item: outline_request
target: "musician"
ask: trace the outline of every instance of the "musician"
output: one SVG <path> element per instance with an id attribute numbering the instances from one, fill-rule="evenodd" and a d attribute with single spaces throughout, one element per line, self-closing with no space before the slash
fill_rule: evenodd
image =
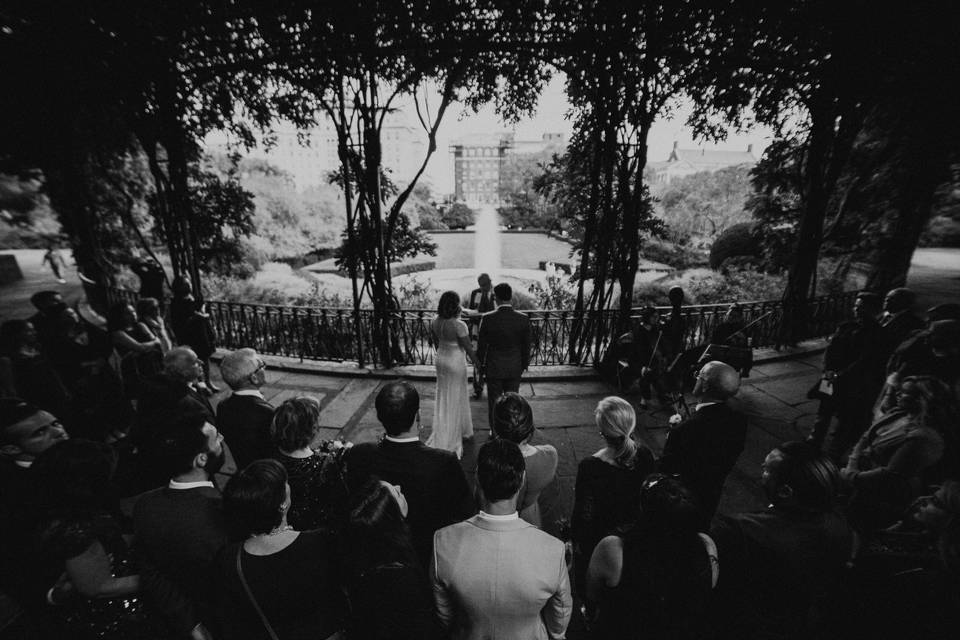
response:
<path id="1" fill-rule="evenodd" d="M 669 403 L 660 378 L 666 366 L 665 348 L 659 313 L 655 307 L 645 307 L 639 314 L 640 323 L 632 334 L 632 346 L 629 350 L 627 360 L 628 366 L 621 374 L 621 380 L 627 387 L 633 380 L 637 380 L 641 396 L 638 406 L 642 409 L 647 407 L 647 403 L 651 398 L 651 390 L 656 391 L 658 399 L 661 403 Z"/>
<path id="2" fill-rule="evenodd" d="M 748 346 L 748 342 L 747 337 L 744 332 L 745 326 L 744 316 L 742 308 L 739 304 L 734 303 L 728 309 L 723 320 L 714 330 L 711 336 L 710 343 L 740 347 L 744 347 Z"/>

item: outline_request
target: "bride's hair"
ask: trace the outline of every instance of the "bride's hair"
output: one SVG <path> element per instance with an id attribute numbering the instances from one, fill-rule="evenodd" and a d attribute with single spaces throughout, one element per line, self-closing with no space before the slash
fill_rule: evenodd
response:
<path id="1" fill-rule="evenodd" d="M 446 291 L 441 296 L 439 301 L 437 310 L 438 316 L 445 319 L 454 318 L 458 316 L 460 304 L 460 297 L 455 291 Z"/>

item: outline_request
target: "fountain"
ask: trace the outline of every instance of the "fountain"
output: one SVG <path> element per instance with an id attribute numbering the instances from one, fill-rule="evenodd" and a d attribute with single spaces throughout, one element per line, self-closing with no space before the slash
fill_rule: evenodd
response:
<path id="1" fill-rule="evenodd" d="M 474 267 L 477 273 L 488 273 L 495 282 L 498 278 L 501 266 L 501 246 L 499 234 L 499 217 L 494 207 L 490 205 L 483 205 L 476 211 L 475 230 Z"/>

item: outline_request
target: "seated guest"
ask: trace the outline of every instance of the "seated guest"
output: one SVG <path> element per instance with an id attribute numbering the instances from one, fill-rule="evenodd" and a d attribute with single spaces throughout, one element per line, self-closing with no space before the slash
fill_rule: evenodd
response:
<path id="1" fill-rule="evenodd" d="M 958 414 L 950 389 L 939 380 L 929 376 L 905 378 L 897 395 L 897 407 L 874 423 L 855 446 L 842 473 L 854 492 L 849 507 L 849 515 L 859 530 L 869 531 L 887 526 L 895 522 L 926 485 L 942 478 L 944 464 L 952 469 L 956 465 Z"/>
<path id="2" fill-rule="evenodd" d="M 888 377 L 880 408 L 884 411 L 891 411 L 896 405 L 896 395 L 904 379 L 910 376 L 932 376 L 940 380 L 957 394 L 957 383 L 960 378 L 960 320 L 939 320 L 933 322 L 928 330 L 917 334 L 914 338 L 903 343 L 890 358 L 887 369 Z"/>
<path id="3" fill-rule="evenodd" d="M 176 422 L 185 414 L 201 413 L 205 415 L 205 420 L 212 425 L 216 424 L 212 407 L 206 396 L 198 392 L 194 386 L 200 375 L 200 361 L 190 348 L 178 347 L 168 352 L 163 359 L 164 369 L 160 374 L 144 381 L 141 395 L 137 405 L 135 429 L 130 438 L 138 449 L 139 463 L 139 483 L 142 490 L 149 490 L 165 484 L 169 478 L 158 455 L 159 444 L 168 425 Z"/>
<path id="4" fill-rule="evenodd" d="M 886 295 L 883 304 L 883 313 L 880 318 L 881 332 L 881 347 L 887 356 L 892 353 L 913 333 L 923 329 L 923 321 L 913 313 L 913 308 L 916 298 L 915 293 L 911 290 L 903 287 L 891 289 Z"/>
<path id="5" fill-rule="evenodd" d="M 52 586 L 60 571 L 49 572 L 40 570 L 45 564 L 36 538 L 38 494 L 32 468 L 37 457 L 58 443 L 68 440 L 68 434 L 56 417 L 18 398 L 0 398 L 0 592 L 15 598 L 19 605 L 38 623 L 50 617 L 44 597 L 46 590 Z"/>
<path id="6" fill-rule="evenodd" d="M 558 463 L 558 454 L 555 447 L 548 444 L 531 446 L 530 441 L 535 432 L 532 410 L 527 401 L 516 392 L 504 392 L 494 406 L 492 435 L 509 441 L 518 445 L 525 459 L 525 483 L 521 490 L 518 505 L 520 517 L 536 526 L 541 526 L 541 518 L 538 500 L 542 491 L 554 480 Z"/>
<path id="7" fill-rule="evenodd" d="M 224 462 L 222 439 L 203 411 L 182 413 L 176 421 L 167 425 L 158 440 L 159 458 L 170 475 L 167 486 L 145 493 L 134 505 L 133 520 L 137 558 L 140 567 L 142 586 L 153 609 L 160 613 L 172 632 L 182 637 L 203 632 L 211 621 L 211 602 L 213 579 L 213 562 L 216 554 L 230 539 L 223 513 L 220 494 L 210 480 Z"/>
<path id="8" fill-rule="evenodd" d="M 710 537 L 698 531 L 699 512 L 693 495 L 678 479 L 654 473 L 643 484 L 638 501 L 634 502 L 634 523 L 622 533 L 604 538 L 595 548 L 587 573 L 587 611 L 595 626 L 593 638 L 613 639 L 641 637 L 660 638 L 702 638 L 708 627 L 707 612 L 709 596 L 717 581 L 718 569 L 716 549 Z"/>
<path id="9" fill-rule="evenodd" d="M 59 291 L 43 290 L 33 294 L 30 299 L 37 312 L 28 319 L 38 335 L 40 344 L 44 349 L 49 343 L 51 338 L 55 332 L 56 319 L 60 312 L 67 306 Z"/>
<path id="10" fill-rule="evenodd" d="M 405 520 L 407 503 L 399 487 L 371 478 L 351 499 L 350 513 L 341 536 L 345 571 L 344 577 L 351 605 L 351 620 L 348 637 L 363 640 L 427 640 L 436 635 L 432 596 L 426 572 L 417 559 Z"/>
<path id="11" fill-rule="evenodd" d="M 595 411 L 595 420 L 605 446 L 592 455 L 580 461 L 576 479 L 574 504 L 571 525 L 579 587 L 582 589 L 586 568 L 595 546 L 603 538 L 613 533 L 616 528 L 628 524 L 634 519 L 642 485 L 647 476 L 655 470 L 654 456 L 648 448 L 634 439 L 633 434 L 636 424 L 636 414 L 632 405 L 622 398 L 611 396 L 599 401 Z"/>
<path id="12" fill-rule="evenodd" d="M 7 397 L 18 397 L 53 413 L 68 422 L 72 417 L 72 399 L 51 361 L 42 352 L 37 332 L 31 322 L 23 320 L 9 320 L 0 325 L 0 388 Z"/>
<path id="13" fill-rule="evenodd" d="M 564 637 L 571 616 L 572 602 L 564 543 L 519 518 L 517 509 L 524 473 L 524 457 L 515 443 L 499 438 L 483 444 L 478 453 L 477 473 L 482 505 L 479 514 L 465 521 L 441 529 L 434 535 L 434 550 L 431 574 L 436 610 L 441 623 L 454 639 L 517 638 L 542 640 Z"/>
<path id="14" fill-rule="evenodd" d="M 746 418 L 732 409 L 726 402 L 739 391 L 740 375 L 729 365 L 715 360 L 705 364 L 698 373 L 693 393 L 698 402 L 692 415 L 671 429 L 666 441 L 660 463 L 660 470 L 665 473 L 678 473 L 697 498 L 702 514 L 701 526 L 707 527 L 718 506 L 725 480 L 744 448 L 746 436 Z"/>
<path id="15" fill-rule="evenodd" d="M 130 549 L 121 533 L 118 502 L 112 484 L 117 456 L 108 445 L 87 440 L 65 440 L 49 449 L 38 458 L 33 470 L 41 495 L 42 517 L 41 542 L 47 561 L 56 567 L 55 574 L 62 572 L 67 580 L 58 582 L 47 596 L 52 603 L 63 604 L 50 612 L 64 618 L 67 635 L 77 638 L 162 638 L 160 623 L 148 615 L 140 596 L 141 582 Z"/>
<path id="16" fill-rule="evenodd" d="M 291 495 L 284 466 L 273 460 L 257 460 L 233 476 L 224 490 L 224 508 L 229 518 L 237 523 L 243 542 L 229 544 L 218 555 L 216 561 L 216 582 L 212 591 L 216 596 L 220 636 L 226 640 L 269 637 L 281 640 L 334 638 L 342 630 L 346 607 L 338 584 L 336 566 L 338 555 L 334 534 L 326 531 L 299 531 L 287 523 L 287 514 L 291 504 Z"/>
<path id="17" fill-rule="evenodd" d="M 455 453 L 428 447 L 419 440 L 417 421 L 419 410 L 419 396 L 415 388 L 408 383 L 401 381 L 386 384 L 377 395 L 376 402 L 377 417 L 387 433 L 380 443 L 362 443 L 351 448 L 345 457 L 349 487 L 353 490 L 363 485 L 372 475 L 401 488 L 409 504 L 408 521 L 415 550 L 424 566 L 429 563 L 434 531 L 467 517 L 474 512 L 474 503 L 462 468 Z"/>
<path id="18" fill-rule="evenodd" d="M 340 466 L 334 455 L 314 450 L 319 430 L 320 404 L 315 398 L 303 396 L 284 401 L 276 410 L 271 427 L 277 458 L 285 468 L 290 486 L 293 503 L 288 515 L 290 525 L 300 530 L 307 530 L 338 525 L 344 508 L 346 489 Z"/>
<path id="19" fill-rule="evenodd" d="M 274 407 L 264 399 L 260 389 L 266 382 L 266 366 L 253 349 L 243 348 L 226 355 L 220 363 L 221 374 L 233 393 L 218 404 L 217 411 L 217 424 L 225 439 L 238 468 L 242 468 L 257 459 L 272 457 L 274 450 L 271 440 L 270 426 L 274 413 Z"/>
<path id="20" fill-rule="evenodd" d="M 205 393 L 215 393 L 220 390 L 211 383 L 209 375 L 209 359 L 216 349 L 216 331 L 205 309 L 205 305 L 194 298 L 190 284 L 181 276 L 177 276 L 171 286 L 173 297 L 170 307 L 170 317 L 176 340 L 179 344 L 191 348 L 199 357 L 202 369 L 201 378 L 198 384 Z"/>
<path id="21" fill-rule="evenodd" d="M 852 534 L 843 517 L 834 510 L 841 479 L 835 465 L 808 442 L 788 442 L 771 451 L 764 460 L 761 481 L 770 504 L 765 510 L 730 517 L 721 516 L 711 532 L 717 544 L 723 568 L 718 595 L 722 601 L 717 609 L 726 613 L 721 622 L 722 637 L 772 637 L 803 638 L 815 637 L 808 621 L 820 618 L 810 614 L 836 598 L 838 585 L 852 546 Z"/>
<path id="22" fill-rule="evenodd" d="M 140 321 L 132 305 L 125 303 L 117 303 L 110 308 L 107 315 L 107 328 L 113 345 L 120 360 L 120 373 L 124 386 L 124 391 L 131 400 L 139 397 L 142 382 L 145 378 L 155 375 L 160 371 L 162 364 L 161 341 Z"/>

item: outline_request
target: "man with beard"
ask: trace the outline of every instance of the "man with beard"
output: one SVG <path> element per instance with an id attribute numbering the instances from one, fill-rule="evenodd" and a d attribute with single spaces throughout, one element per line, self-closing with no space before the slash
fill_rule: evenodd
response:
<path id="1" fill-rule="evenodd" d="M 137 554 L 140 564 L 143 589 L 154 609 L 161 613 L 172 631 L 179 637 L 206 637 L 205 622 L 209 620 L 213 560 L 218 550 L 230 539 L 222 511 L 221 496 L 211 479 L 224 463 L 223 438 L 201 410 L 184 414 L 161 435 L 158 442 L 160 457 L 171 478 L 166 486 L 146 493 L 136 502 L 133 515 Z"/>

